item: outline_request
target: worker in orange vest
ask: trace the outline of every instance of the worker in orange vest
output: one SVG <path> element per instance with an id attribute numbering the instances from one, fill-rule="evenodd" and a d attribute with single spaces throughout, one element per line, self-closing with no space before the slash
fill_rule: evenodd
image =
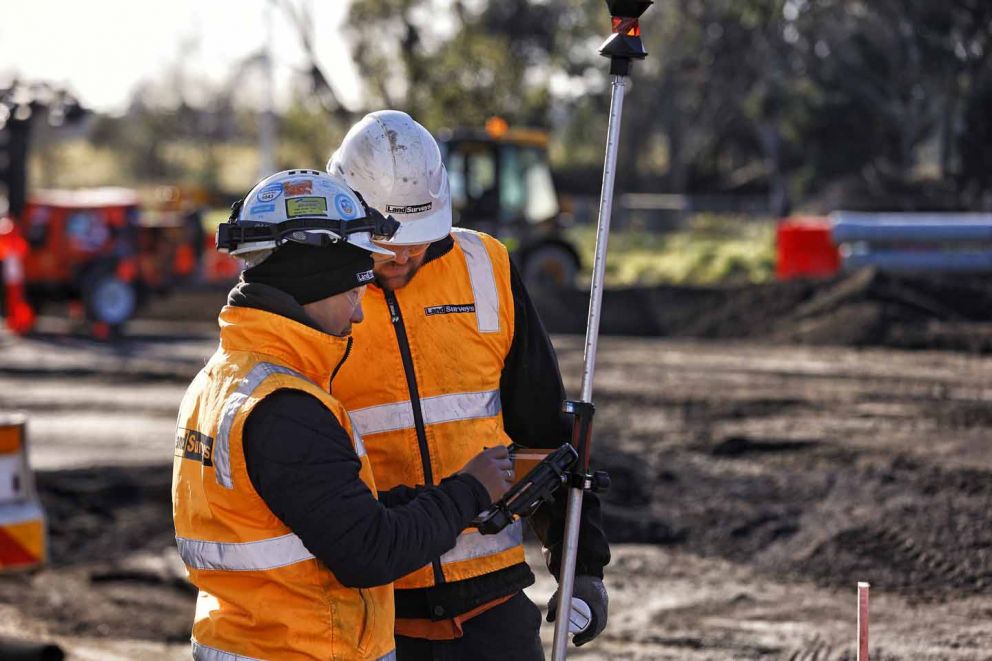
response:
<path id="1" fill-rule="evenodd" d="M 0 264 L 2 264 L 2 273 L 0 277 L 3 287 L 0 304 L 8 328 L 16 334 L 26 334 L 33 329 L 36 319 L 34 311 L 26 300 L 24 282 L 24 261 L 28 255 L 29 246 L 17 229 L 16 225 L 9 216 L 0 217 Z"/>
<path id="2" fill-rule="evenodd" d="M 218 232 L 218 247 L 245 259 L 247 267 L 220 314 L 220 347 L 188 388 L 178 415 L 172 494 L 177 545 L 191 581 L 200 589 L 192 634 L 193 658 L 214 661 L 245 659 L 394 659 L 394 607 L 391 582 L 452 548 L 460 531 L 511 484 L 510 459 L 502 446 L 474 454 L 447 481 L 425 488 L 377 489 L 363 441 L 333 393 L 334 378 L 352 351 L 350 328 L 362 320 L 361 302 L 366 283 L 373 278 L 371 253 L 392 254 L 370 242 L 373 233 L 389 235 L 396 222 L 368 210 L 342 180 L 317 171 L 295 170 L 278 173 L 257 184 Z"/>
<path id="3" fill-rule="evenodd" d="M 356 329 L 355 359 L 343 367 L 335 381 L 335 393 L 364 439 L 377 483 L 383 488 L 412 483 L 431 485 L 441 483 L 484 446 L 516 444 L 533 448 L 556 448 L 570 439 L 570 425 L 560 412 L 565 395 L 553 347 L 504 246 L 490 235 L 453 227 L 449 183 L 436 141 L 425 128 L 403 112 L 379 110 L 354 125 L 328 163 L 328 172 L 342 176 L 372 207 L 395 216 L 401 227 L 389 241 L 378 243 L 396 253 L 394 257 L 375 255 L 375 280 L 365 300 L 366 322 Z M 439 555 L 396 582 L 397 655 L 401 659 L 465 658 L 472 659 L 542 659 L 539 610 L 521 591 L 535 580 L 524 558 L 522 520 L 493 535 L 482 535 L 473 528 L 462 533 L 454 549 Z M 608 602 L 602 569 L 611 559 L 595 496 L 585 497 L 572 608 L 588 614 L 587 625 L 573 640 L 578 646 L 595 638 L 606 625 Z M 564 500 L 540 508 L 530 521 L 545 547 L 549 570 L 558 577 L 565 515 Z"/>

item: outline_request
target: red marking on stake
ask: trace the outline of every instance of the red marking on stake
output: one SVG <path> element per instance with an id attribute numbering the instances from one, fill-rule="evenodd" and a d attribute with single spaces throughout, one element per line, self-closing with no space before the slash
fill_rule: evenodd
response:
<path id="1" fill-rule="evenodd" d="M 870 584 L 866 582 L 858 582 L 858 611 L 857 620 L 858 636 L 857 661 L 869 661 L 869 596 Z"/>

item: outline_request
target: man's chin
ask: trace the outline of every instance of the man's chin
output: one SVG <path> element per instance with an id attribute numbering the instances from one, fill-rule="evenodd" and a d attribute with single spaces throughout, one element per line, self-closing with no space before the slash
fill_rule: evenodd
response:
<path id="1" fill-rule="evenodd" d="M 375 281 L 379 288 L 384 290 L 391 291 L 402 288 L 407 282 L 406 276 L 396 276 L 388 277 L 376 276 Z"/>
<path id="2" fill-rule="evenodd" d="M 416 273 L 416 269 L 396 274 L 387 274 L 377 273 L 375 276 L 376 283 L 381 289 L 390 290 L 396 290 L 405 287 L 410 281 Z"/>

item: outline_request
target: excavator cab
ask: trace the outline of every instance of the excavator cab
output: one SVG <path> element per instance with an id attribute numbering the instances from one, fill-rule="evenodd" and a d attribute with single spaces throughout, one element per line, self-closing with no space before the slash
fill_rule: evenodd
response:
<path id="1" fill-rule="evenodd" d="M 454 224 L 485 232 L 497 237 L 509 248 L 525 282 L 529 285 L 548 286 L 572 286 L 580 268 L 580 259 L 575 249 L 564 237 L 562 231 L 565 225 L 547 155 L 548 137 L 546 132 L 532 129 L 510 129 L 501 118 L 491 118 L 484 130 L 443 130 L 438 137 L 449 178 Z"/>

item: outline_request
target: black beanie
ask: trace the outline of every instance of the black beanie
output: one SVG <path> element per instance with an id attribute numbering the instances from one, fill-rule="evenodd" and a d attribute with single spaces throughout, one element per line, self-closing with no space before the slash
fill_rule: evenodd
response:
<path id="1" fill-rule="evenodd" d="M 313 246 L 289 242 L 278 248 L 267 258 L 259 264 L 245 270 L 241 279 L 246 282 L 266 284 L 289 294 L 301 305 L 312 303 L 349 290 L 369 282 L 373 279 L 373 259 L 367 251 L 342 241 L 322 247 Z"/>

